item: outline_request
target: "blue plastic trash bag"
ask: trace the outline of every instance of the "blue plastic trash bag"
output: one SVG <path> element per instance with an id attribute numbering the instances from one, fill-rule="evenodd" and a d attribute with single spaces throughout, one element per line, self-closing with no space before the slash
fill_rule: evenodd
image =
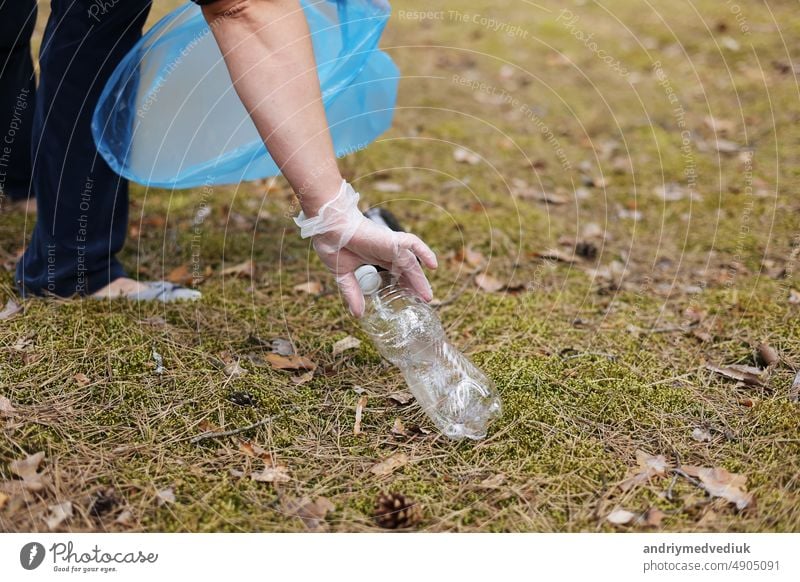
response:
<path id="1" fill-rule="evenodd" d="M 159 21 L 122 60 L 104 88 L 93 116 L 92 131 L 98 151 L 114 171 L 128 179 L 151 186 L 184 188 L 202 185 L 235 183 L 277 175 L 279 171 L 235 92 L 218 47 L 197 5 L 188 2 Z M 385 0 L 301 0 L 311 31 L 325 109 L 337 157 L 363 148 L 391 126 L 399 74 L 390 57 L 376 48 L 391 9 Z"/>

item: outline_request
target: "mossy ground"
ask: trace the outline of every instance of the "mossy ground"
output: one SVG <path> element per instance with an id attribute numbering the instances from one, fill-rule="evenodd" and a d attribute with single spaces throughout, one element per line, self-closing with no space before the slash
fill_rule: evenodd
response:
<path id="1" fill-rule="evenodd" d="M 303 531 L 304 522 L 281 511 L 281 499 L 326 496 L 336 505 L 326 524 L 334 531 L 372 530 L 371 508 L 380 490 L 399 491 L 424 505 L 424 531 L 544 531 L 611 530 L 604 516 L 617 505 L 638 513 L 656 505 L 665 512 L 664 531 L 799 531 L 800 522 L 800 405 L 789 400 L 789 389 L 800 359 L 800 306 L 789 302 L 800 244 L 798 84 L 788 56 L 799 50 L 800 17 L 790 4 L 696 2 L 679 10 L 618 0 L 569 7 L 580 18 L 569 25 L 560 3 L 479 1 L 446 7 L 439 17 L 423 20 L 407 12 L 420 9 L 398 1 L 383 43 L 407 76 L 402 82 L 395 127 L 368 149 L 343 160 L 343 169 L 370 205 L 385 204 L 438 251 L 443 266 L 431 277 L 448 335 L 493 377 L 505 403 L 505 415 L 483 442 L 450 442 L 432 433 L 403 438 L 390 432 L 396 419 L 430 428 L 415 405 L 400 407 L 386 396 L 404 387 L 397 371 L 384 364 L 343 308 L 329 278 L 290 223 L 291 195 L 283 180 L 215 188 L 198 243 L 192 225 L 202 198 L 197 191 L 132 190 L 131 238 L 121 258 L 134 274 L 157 279 L 182 264 L 211 275 L 202 283 L 203 301 L 189 305 L 135 305 L 124 302 L 28 300 L 24 313 L 0 325 L 0 383 L 18 414 L 2 421 L 0 477 L 9 478 L 8 461 L 42 449 L 54 486 L 48 494 L 0 510 L 0 530 L 44 530 L 47 505 L 70 499 L 76 513 L 61 529 L 168 531 Z M 688 465 L 718 466 L 745 475 L 758 504 L 740 513 L 681 478 L 663 477 L 623 494 L 615 486 L 635 462 L 637 448 Z M 267 449 L 288 468 L 291 480 L 276 487 L 230 474 L 259 465 L 238 450 L 236 437 L 190 442 L 209 425 L 231 430 L 267 417 L 272 421 L 241 436 Z M 258 341 L 284 336 L 320 366 L 312 382 L 297 387 L 287 373 L 253 365 L 246 355 L 265 351 Z M 743 388 L 704 369 L 705 362 L 754 364 L 754 349 L 761 341 L 773 345 L 783 357 L 764 388 Z M 535 253 L 582 239 L 588 222 L 607 233 L 596 258 L 571 264 L 540 260 Z M 467 244 L 489 258 L 489 273 L 521 291 L 488 294 L 472 283 L 472 268 L 450 258 Z M 26 216 L 5 208 L 0 216 L 0 242 L 9 259 L 23 246 Z M 686 184 L 694 168 L 698 197 L 665 202 L 653 190 L 664 183 Z M 717 153 L 708 116 L 727 122 L 723 137 L 754 152 Z M 517 179 L 567 198 L 565 204 L 547 204 L 519 196 Z M 387 478 L 368 472 L 375 462 L 401 450 L 411 462 Z M 87 511 L 93 497 L 113 486 L 120 505 L 99 518 Z M 456 16 L 450 9 L 522 27 L 514 36 Z M 221 269 L 251 258 L 258 268 L 253 279 L 221 278 Z M 631 73 L 623 78 L 574 32 L 580 30 Z M 350 333 L 365 340 L 359 349 L 334 358 L 332 344 Z M 361 435 L 352 434 L 359 386 L 368 394 Z M 256 408 L 236 406 L 227 399 L 234 391 L 249 391 L 259 400 Z M 222 368 L 225 356 L 241 359 L 246 374 L 230 379 Z M 326 291 L 316 297 L 292 289 L 307 280 L 324 281 Z M 610 282 L 589 272 L 616 263 L 627 269 Z M 456 145 L 482 156 L 474 166 L 453 160 Z M 522 112 L 528 104 L 563 150 L 563 158 L 535 120 Z M 700 444 L 690 436 L 696 427 L 709 429 L 713 442 Z M 6 270 L 0 284 L 4 298 L 13 296 L 12 273 Z M 156 492 L 172 487 L 176 502 L 158 505 Z M 681 122 L 690 133 L 689 156 L 682 154 Z M 485 82 L 490 89 L 470 90 L 461 78 Z M 374 187 L 380 181 L 402 185 L 400 193 Z M 153 351 L 162 355 L 165 371 L 156 375 Z M 132 513 L 127 526 L 114 520 L 125 508 Z M 73 378 L 80 372 L 91 381 L 83 387 Z M 655 77 L 656 60 L 666 76 Z"/>

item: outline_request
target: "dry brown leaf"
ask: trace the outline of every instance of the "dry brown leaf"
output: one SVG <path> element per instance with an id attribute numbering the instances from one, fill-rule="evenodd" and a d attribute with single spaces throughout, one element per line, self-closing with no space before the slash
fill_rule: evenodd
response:
<path id="1" fill-rule="evenodd" d="M 402 420 L 398 417 L 399 418 L 395 418 L 393 425 L 390 432 L 394 434 L 402 436 L 406 436 L 407 432 L 404 424 Z"/>
<path id="2" fill-rule="evenodd" d="M 0 492 L 0 510 L 3 510 L 5 506 L 10 498 L 8 495 L 1 491 Z"/>
<path id="3" fill-rule="evenodd" d="M 753 495 L 745 491 L 746 480 L 746 476 L 729 472 L 723 468 L 716 468 L 700 467 L 697 471 L 697 476 L 706 490 L 711 496 L 723 498 L 731 503 L 735 504 L 737 508 L 741 510 L 751 505 L 754 500 Z"/>
<path id="4" fill-rule="evenodd" d="M 652 508 L 648 509 L 644 517 L 644 524 L 648 526 L 655 527 L 660 527 L 662 521 L 665 516 L 663 511 L 655 507 L 650 507 Z"/>
<path id="5" fill-rule="evenodd" d="M 194 282 L 194 277 L 188 266 L 184 264 L 177 267 L 170 271 L 166 278 L 167 281 L 180 285 L 188 285 Z"/>
<path id="6" fill-rule="evenodd" d="M 248 260 L 236 265 L 223 269 L 220 274 L 223 276 L 231 276 L 239 278 L 255 278 L 255 265 L 252 260 Z"/>
<path id="7" fill-rule="evenodd" d="M 410 392 L 404 391 L 390 393 L 387 397 L 395 402 L 400 405 L 405 405 L 409 403 L 413 400 L 413 396 Z"/>
<path id="8" fill-rule="evenodd" d="M 628 523 L 633 520 L 637 515 L 633 513 L 624 509 L 619 508 L 613 511 L 607 515 L 606 520 L 615 525 L 624 525 Z"/>
<path id="9" fill-rule="evenodd" d="M 30 349 L 34 346 L 33 335 L 25 335 L 18 338 L 15 342 L 10 348 L 16 351 L 26 351 Z"/>
<path id="10" fill-rule="evenodd" d="M 373 187 L 376 191 L 380 192 L 391 193 L 398 193 L 403 191 L 403 187 L 399 184 L 394 182 L 388 181 L 380 181 L 375 183 Z"/>
<path id="11" fill-rule="evenodd" d="M 166 489 L 159 490 L 156 495 L 158 505 L 162 506 L 166 504 L 171 504 L 176 501 L 176 497 L 173 488 L 164 488 Z"/>
<path id="12" fill-rule="evenodd" d="M 315 370 L 318 366 L 308 358 L 292 354 L 292 355 L 285 356 L 274 353 L 269 353 L 265 358 L 274 369 L 285 370 Z"/>
<path id="13" fill-rule="evenodd" d="M 456 255 L 455 258 L 460 261 L 468 263 L 471 266 L 477 268 L 483 267 L 487 263 L 485 256 L 480 252 L 475 250 L 468 246 L 461 249 Z"/>
<path id="14" fill-rule="evenodd" d="M 776 366 L 780 361 L 780 356 L 777 350 L 771 346 L 765 343 L 760 343 L 757 348 L 757 352 L 760 359 L 766 366 Z"/>
<path id="15" fill-rule="evenodd" d="M 463 148 L 459 147 L 454 150 L 453 157 L 456 162 L 462 163 L 466 163 L 470 165 L 475 165 L 479 163 L 481 159 L 479 155 L 473 152 L 467 150 Z"/>
<path id="16" fill-rule="evenodd" d="M 641 450 L 637 450 L 636 454 L 638 466 L 629 471 L 628 477 L 620 483 L 619 487 L 624 491 L 627 491 L 634 487 L 645 483 L 655 476 L 664 476 L 670 465 L 663 455 L 653 456 Z"/>
<path id="17" fill-rule="evenodd" d="M 40 451 L 23 459 L 17 460 L 9 463 L 9 470 L 22 479 L 21 487 L 30 491 L 38 491 L 44 488 L 46 484 L 44 477 L 44 472 L 38 472 L 39 466 L 44 459 L 45 453 Z"/>
<path id="18" fill-rule="evenodd" d="M 478 287 L 484 291 L 489 292 L 497 292 L 502 290 L 506 285 L 496 278 L 486 273 L 482 273 L 475 276 L 475 281 Z"/>
<path id="19" fill-rule="evenodd" d="M 300 375 L 290 377 L 293 385 L 299 386 L 303 385 L 313 380 L 315 374 L 314 370 L 310 370 Z"/>
<path id="20" fill-rule="evenodd" d="M 272 454 L 260 446 L 249 441 L 239 441 L 239 450 L 248 456 L 260 459 L 271 465 L 273 462 Z"/>
<path id="21" fill-rule="evenodd" d="M 76 373 L 73 377 L 79 387 L 84 387 L 90 384 L 91 382 L 90 378 L 86 374 L 82 373 Z"/>
<path id="22" fill-rule="evenodd" d="M 273 338 L 270 343 L 272 352 L 280 355 L 285 356 L 293 355 L 295 352 L 294 348 L 292 344 L 289 340 L 282 338 Z"/>
<path id="23" fill-rule="evenodd" d="M 336 356 L 348 350 L 358 348 L 361 344 L 360 340 L 352 336 L 348 336 L 336 342 L 333 347 L 333 356 Z"/>
<path id="24" fill-rule="evenodd" d="M 295 285 L 292 290 L 296 291 L 301 292 L 313 295 L 320 295 L 323 291 L 323 286 L 321 282 L 315 281 L 308 281 L 308 282 Z"/>
<path id="25" fill-rule="evenodd" d="M 299 500 L 289 500 L 283 504 L 283 508 L 286 514 L 300 518 L 309 530 L 318 530 L 325 520 L 326 515 L 331 511 L 335 509 L 335 505 L 331 501 L 325 497 L 319 497 L 312 502 L 307 496 Z"/>
<path id="26" fill-rule="evenodd" d="M 225 375 L 233 378 L 241 376 L 247 373 L 247 369 L 243 368 L 240 363 L 239 358 L 225 365 L 224 370 Z"/>
<path id="27" fill-rule="evenodd" d="M 15 300 L 12 298 L 6 302 L 5 306 L 0 313 L 0 321 L 9 319 L 21 312 L 23 309 L 21 305 Z"/>
<path id="28" fill-rule="evenodd" d="M 711 442 L 712 436 L 708 430 L 697 427 L 692 432 L 692 438 L 699 442 Z"/>
<path id="29" fill-rule="evenodd" d="M 0 396 L 0 415 L 5 416 L 11 416 L 15 414 L 16 410 L 11 402 L 8 398 L 4 396 Z"/>
<path id="30" fill-rule="evenodd" d="M 356 407 L 354 427 L 353 431 L 354 435 L 359 435 L 361 432 L 361 427 L 363 411 L 367 403 L 368 399 L 367 395 L 362 395 L 359 399 Z"/>
<path id="31" fill-rule="evenodd" d="M 720 367 L 712 364 L 707 364 L 706 369 L 730 379 L 736 380 L 742 382 L 746 385 L 751 386 L 763 386 L 762 372 L 757 368 L 739 365 L 733 365 Z"/>
<path id="32" fill-rule="evenodd" d="M 260 472 L 255 472 L 251 474 L 251 479 L 258 482 L 278 483 L 290 481 L 287 467 L 280 465 L 268 465 Z"/>
<path id="33" fill-rule="evenodd" d="M 115 522 L 121 525 L 125 526 L 129 526 L 133 524 L 133 512 L 129 509 L 125 509 L 119 514 L 115 520 Z"/>
<path id="34" fill-rule="evenodd" d="M 798 372 L 794 379 L 789 391 L 789 400 L 793 402 L 800 402 L 800 372 Z"/>
<path id="35" fill-rule="evenodd" d="M 409 457 L 404 452 L 399 452 L 394 454 L 387 458 L 377 463 L 371 467 L 370 471 L 377 476 L 385 476 L 390 474 L 399 468 L 409 463 Z"/>
<path id="36" fill-rule="evenodd" d="M 505 482 L 507 478 L 503 473 L 498 473 L 481 481 L 480 486 L 484 488 L 496 489 L 502 486 Z"/>
<path id="37" fill-rule="evenodd" d="M 59 504 L 49 506 L 50 514 L 46 519 L 46 524 L 51 531 L 55 529 L 68 518 L 72 517 L 73 513 L 72 503 L 70 501 L 66 501 Z"/>

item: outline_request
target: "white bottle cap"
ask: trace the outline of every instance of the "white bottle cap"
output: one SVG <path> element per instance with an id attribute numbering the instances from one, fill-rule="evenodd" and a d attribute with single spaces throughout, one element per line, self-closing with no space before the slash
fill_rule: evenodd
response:
<path id="1" fill-rule="evenodd" d="M 381 282 L 381 278 L 376 268 L 372 265 L 362 265 L 356 269 L 354 273 L 362 292 L 366 295 L 370 295 L 376 292 L 380 288 Z"/>

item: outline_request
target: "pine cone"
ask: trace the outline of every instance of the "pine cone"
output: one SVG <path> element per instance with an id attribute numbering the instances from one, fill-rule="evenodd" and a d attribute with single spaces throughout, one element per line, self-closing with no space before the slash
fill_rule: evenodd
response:
<path id="1" fill-rule="evenodd" d="M 421 506 L 410 499 L 401 494 L 393 493 L 381 493 L 377 500 L 374 515 L 375 521 L 381 528 L 388 529 L 399 529 L 412 527 L 420 522 L 422 518 L 422 510 Z"/>

